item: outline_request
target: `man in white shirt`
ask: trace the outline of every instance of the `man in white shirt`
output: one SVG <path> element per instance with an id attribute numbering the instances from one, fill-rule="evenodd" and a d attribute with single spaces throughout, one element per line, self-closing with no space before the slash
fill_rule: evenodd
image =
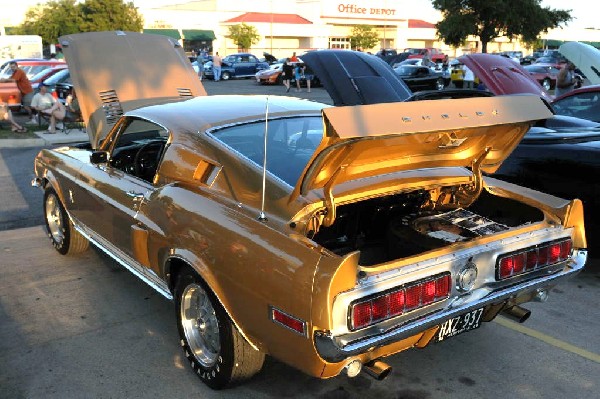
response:
<path id="1" fill-rule="evenodd" d="M 47 90 L 47 86 L 42 83 L 40 86 L 40 91 L 35 94 L 31 102 L 31 108 L 37 111 L 41 114 L 47 115 L 49 118 L 49 122 L 48 133 L 56 133 L 56 127 L 62 130 L 62 121 L 64 118 L 66 111 L 65 106 L 55 99 Z"/>

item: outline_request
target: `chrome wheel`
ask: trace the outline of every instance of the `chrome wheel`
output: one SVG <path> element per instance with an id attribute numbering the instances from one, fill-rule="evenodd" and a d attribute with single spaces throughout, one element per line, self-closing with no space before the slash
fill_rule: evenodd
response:
<path id="1" fill-rule="evenodd" d="M 444 80 L 441 78 L 436 81 L 436 89 L 439 90 L 443 90 L 445 87 Z"/>
<path id="2" fill-rule="evenodd" d="M 221 348 L 219 330 L 219 325 L 215 310 L 206 291 L 199 285 L 194 283 L 187 286 L 183 292 L 181 297 L 180 308 L 181 325 L 190 349 L 197 360 L 201 365 L 207 368 L 212 366 L 217 362 Z"/>
<path id="3" fill-rule="evenodd" d="M 544 79 L 543 83 L 542 84 L 545 90 L 549 91 L 551 88 L 551 81 L 548 79 Z"/>
<path id="4" fill-rule="evenodd" d="M 46 200 L 45 207 L 45 214 L 49 233 L 54 242 L 59 243 L 65 239 L 62 212 L 57 196 L 54 194 L 49 194 Z"/>

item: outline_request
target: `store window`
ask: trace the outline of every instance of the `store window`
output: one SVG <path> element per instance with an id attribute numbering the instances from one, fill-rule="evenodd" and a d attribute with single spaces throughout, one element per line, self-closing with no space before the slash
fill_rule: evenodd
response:
<path id="1" fill-rule="evenodd" d="M 351 49 L 351 43 L 350 38 L 329 38 L 329 48 L 332 49 Z"/>

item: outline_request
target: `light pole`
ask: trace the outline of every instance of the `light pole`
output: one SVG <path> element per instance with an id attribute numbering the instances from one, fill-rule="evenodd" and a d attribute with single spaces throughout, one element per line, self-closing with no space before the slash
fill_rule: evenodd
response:
<path id="1" fill-rule="evenodd" d="M 270 0 L 270 54 L 273 54 L 273 5 L 272 0 Z"/>

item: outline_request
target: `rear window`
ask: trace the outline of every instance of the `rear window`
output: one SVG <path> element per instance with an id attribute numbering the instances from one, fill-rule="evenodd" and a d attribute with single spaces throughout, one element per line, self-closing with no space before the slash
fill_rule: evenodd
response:
<path id="1" fill-rule="evenodd" d="M 294 117 L 269 120 L 267 138 L 267 171 L 279 178 L 291 186 L 295 186 L 301 174 L 323 137 L 323 123 L 321 117 Z M 232 126 L 210 132 L 214 137 L 229 147 L 242 157 L 247 159 L 262 169 L 264 154 L 265 123 L 263 122 L 249 123 Z"/>

